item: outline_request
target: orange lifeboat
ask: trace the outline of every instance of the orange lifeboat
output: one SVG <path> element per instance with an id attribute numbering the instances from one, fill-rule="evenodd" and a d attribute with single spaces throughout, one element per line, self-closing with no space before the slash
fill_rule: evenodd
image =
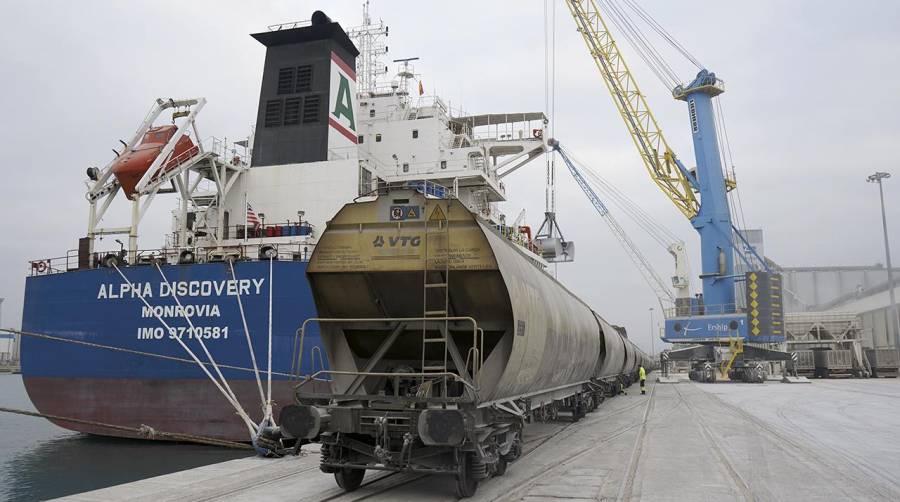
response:
<path id="1" fill-rule="evenodd" d="M 136 192 L 136 186 L 158 156 L 164 147 L 177 131 L 177 127 L 173 124 L 150 128 L 145 134 L 140 143 L 131 150 L 120 156 L 112 166 L 112 172 L 125 192 L 129 197 Z M 177 142 L 164 167 L 157 175 L 173 169 L 196 153 L 198 149 L 187 135 L 183 135 Z"/>

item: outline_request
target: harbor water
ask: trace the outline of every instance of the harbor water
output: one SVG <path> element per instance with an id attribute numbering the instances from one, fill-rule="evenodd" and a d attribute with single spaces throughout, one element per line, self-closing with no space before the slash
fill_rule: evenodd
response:
<path id="1" fill-rule="evenodd" d="M 71 432 L 56 426 L 44 419 L 3 413 L 0 419 L 0 501 L 24 501 L 43 500 L 73 494 L 252 455 L 247 451 L 197 445 L 168 443 L 100 437 Z M 0 406 L 35 411 L 27 395 L 20 375 L 0 374 Z"/>

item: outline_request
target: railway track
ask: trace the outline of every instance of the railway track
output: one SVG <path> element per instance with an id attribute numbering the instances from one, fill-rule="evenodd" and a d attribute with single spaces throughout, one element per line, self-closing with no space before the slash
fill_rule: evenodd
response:
<path id="1" fill-rule="evenodd" d="M 412 483 L 430 476 L 425 474 L 390 472 L 385 474 L 378 476 L 371 480 L 363 483 L 359 488 L 374 488 L 374 490 L 360 493 L 359 490 L 352 492 L 345 492 L 341 489 L 336 489 L 339 493 L 319 499 L 322 502 L 355 502 L 372 498 L 385 493 L 389 491 Z"/>
<path id="2" fill-rule="evenodd" d="M 523 442 L 523 452 L 519 461 L 540 452 L 543 445 L 564 441 L 590 428 L 608 421 L 612 418 L 644 405 L 643 420 L 617 429 L 577 451 L 563 462 L 551 465 L 530 476 L 526 482 L 515 485 L 502 496 L 494 500 L 511 500 L 541 480 L 546 478 L 558 469 L 568 466 L 613 440 L 637 428 L 644 429 L 649 422 L 649 416 L 653 401 L 653 386 L 650 390 L 649 400 L 640 400 L 607 410 L 600 408 L 579 421 L 563 425 L 553 432 L 529 438 Z M 328 502 L 355 502 L 364 500 L 388 498 L 391 491 L 433 477 L 427 474 L 388 472 L 376 474 L 364 481 L 360 488 L 353 492 L 346 492 L 335 486 L 303 495 L 301 500 Z M 317 464 L 279 475 L 265 478 L 253 483 L 231 486 L 226 485 L 199 500 L 206 501 L 252 498 L 268 487 L 273 486 L 292 478 L 318 475 L 319 468 Z M 450 493 L 445 494 L 428 494 L 437 496 L 446 495 L 450 501 L 455 497 Z M 322 478 L 331 478 L 323 474 Z M 311 451 L 309 455 L 317 455 Z"/>
<path id="3" fill-rule="evenodd" d="M 644 418 L 641 422 L 621 427 L 597 440 L 593 440 L 589 446 L 579 449 L 562 462 L 550 464 L 534 473 L 526 481 L 508 488 L 503 495 L 492 499 L 493 501 L 502 502 L 516 500 L 520 498 L 531 488 L 538 484 L 549 476 L 562 470 L 592 453 L 611 441 L 637 428 L 644 428 L 653 402 L 655 386 L 652 386 L 647 401 L 638 401 L 622 408 L 597 417 L 593 417 L 571 424 L 560 432 L 569 432 L 567 437 L 595 424 L 599 421 L 635 408 L 643 404 L 645 407 Z M 538 450 L 535 447 L 532 451 Z"/>
<path id="4" fill-rule="evenodd" d="M 677 385 L 672 386 L 680 399 L 685 405 L 695 422 L 699 427 L 702 434 L 710 446 L 713 452 L 719 460 L 721 465 L 734 485 L 735 489 L 740 493 L 744 500 L 756 500 L 747 482 L 741 475 L 738 468 L 734 464 L 726 453 L 719 441 L 711 430 L 702 413 L 699 413 L 696 409 L 682 394 Z"/>

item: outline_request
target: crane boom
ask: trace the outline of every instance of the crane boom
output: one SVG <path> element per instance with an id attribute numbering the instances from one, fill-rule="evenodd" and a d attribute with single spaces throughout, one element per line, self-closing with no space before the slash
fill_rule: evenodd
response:
<path id="1" fill-rule="evenodd" d="M 693 219 L 699 212 L 700 203 L 695 195 L 696 182 L 670 149 L 660 128 L 600 13 L 596 0 L 565 0 L 602 77 L 652 179 L 688 219 Z"/>
<path id="2" fill-rule="evenodd" d="M 632 261 L 638 269 L 647 283 L 653 290 L 659 301 L 662 308 L 666 308 L 665 301 L 670 305 L 675 303 L 675 297 L 669 287 L 652 266 L 649 261 L 632 241 L 599 197 L 585 179 L 564 150 L 560 148 L 559 143 L 551 139 L 551 144 L 561 157 L 576 182 L 588 198 L 597 211 L 601 215 Z"/>

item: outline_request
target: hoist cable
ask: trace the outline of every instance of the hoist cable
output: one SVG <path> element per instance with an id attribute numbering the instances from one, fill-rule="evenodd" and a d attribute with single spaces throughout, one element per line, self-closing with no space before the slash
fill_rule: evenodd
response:
<path id="1" fill-rule="evenodd" d="M 624 9 L 616 4 L 616 0 L 606 0 L 609 5 L 629 28 L 632 33 L 645 49 L 653 58 L 658 64 L 662 71 L 667 74 L 674 84 L 678 83 L 679 79 L 677 74 L 668 62 L 662 55 L 658 49 L 654 46 Z"/>
<path id="2" fill-rule="evenodd" d="M 605 6 L 608 17 L 619 30 L 628 42 L 647 66 L 667 89 L 671 90 L 677 85 L 678 79 L 661 57 L 646 40 L 642 38 L 634 24 L 628 22 L 627 17 L 621 10 L 616 7 L 612 0 L 599 0 L 600 4 Z"/>
<path id="3" fill-rule="evenodd" d="M 592 187 L 598 190 L 625 213 L 663 247 L 667 247 L 674 242 L 681 241 L 670 230 L 656 221 L 642 208 L 625 194 L 584 163 L 568 152 L 569 156 L 588 180 Z"/>
<path id="4" fill-rule="evenodd" d="M 692 54 L 659 23 L 645 10 L 633 0 L 623 0 L 627 6 L 631 8 L 637 15 L 643 19 L 646 23 L 689 61 L 699 69 L 705 68 Z"/>

